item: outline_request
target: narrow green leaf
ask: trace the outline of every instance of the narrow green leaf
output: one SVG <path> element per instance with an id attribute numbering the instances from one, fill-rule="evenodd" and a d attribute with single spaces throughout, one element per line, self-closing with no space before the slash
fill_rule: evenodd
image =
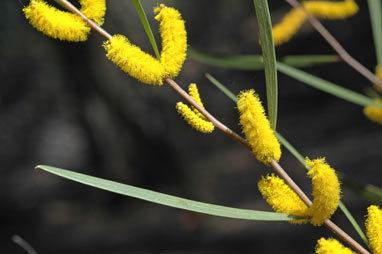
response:
<path id="1" fill-rule="evenodd" d="M 264 67 L 266 84 L 268 116 L 273 130 L 276 130 L 277 116 L 277 107 L 278 95 L 277 78 L 276 61 L 274 44 L 273 40 L 272 27 L 268 5 L 267 0 L 254 0 L 255 9 L 259 28 L 261 44 L 262 52 L 264 60 Z"/>
<path id="2" fill-rule="evenodd" d="M 378 65 L 382 65 L 382 28 L 381 30 L 382 24 L 382 7 L 381 0 L 368 0 L 369 11 L 373 34 L 377 60 Z"/>
<path id="3" fill-rule="evenodd" d="M 236 103 L 237 103 L 237 96 L 236 96 L 228 89 L 221 83 L 217 80 L 211 75 L 207 73 L 205 74 L 206 78 L 212 83 L 220 90 L 224 93 L 232 100 Z"/>
<path id="4" fill-rule="evenodd" d="M 214 66 L 234 69 L 245 70 L 259 70 L 263 69 L 263 57 L 258 55 L 233 56 L 226 56 L 214 54 L 209 53 L 198 50 L 192 47 L 189 47 L 187 52 L 190 57 L 197 61 Z"/>
<path id="5" fill-rule="evenodd" d="M 308 168 L 306 166 L 304 157 L 284 138 L 280 133 L 276 132 L 275 134 L 278 139 L 283 146 L 301 163 L 307 170 Z"/>
<path id="6" fill-rule="evenodd" d="M 337 97 L 362 106 L 367 106 L 369 105 L 379 107 L 371 98 L 342 87 L 335 84 L 312 75 L 282 63 L 278 62 L 277 65 L 278 70 L 286 75 L 287 75 L 315 88 L 325 92 L 333 95 Z"/>
<path id="7" fill-rule="evenodd" d="M 132 0 L 132 2 L 134 5 L 138 14 L 142 24 L 144 28 L 152 46 L 155 53 L 157 59 L 160 60 L 160 56 L 158 48 L 152 31 L 146 15 L 142 6 L 140 0 Z"/>
<path id="8" fill-rule="evenodd" d="M 253 210 L 240 209 L 216 205 L 190 200 L 149 190 L 95 177 L 58 168 L 42 165 L 38 165 L 35 169 L 40 169 L 64 178 L 74 181 L 97 188 L 135 198 L 167 206 L 186 210 L 200 213 L 229 218 L 249 220 L 274 221 L 286 221 L 294 219 L 299 219 L 300 217 L 279 213 Z"/>
<path id="9" fill-rule="evenodd" d="M 342 201 L 339 201 L 339 206 L 342 211 L 348 219 L 352 225 L 363 241 L 367 246 L 368 244 L 368 240 L 365 235 L 364 233 L 352 215 L 347 208 L 343 203 Z"/>
<path id="10" fill-rule="evenodd" d="M 283 58 L 282 61 L 283 63 L 296 67 L 307 67 L 312 66 L 317 64 L 321 64 L 332 63 L 341 61 L 341 59 L 336 55 L 291 55 Z"/>

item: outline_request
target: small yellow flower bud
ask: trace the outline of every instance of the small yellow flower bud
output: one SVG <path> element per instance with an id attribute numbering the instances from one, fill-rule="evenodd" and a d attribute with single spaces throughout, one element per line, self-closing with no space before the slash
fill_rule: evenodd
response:
<path id="1" fill-rule="evenodd" d="M 267 165 L 273 160 L 277 161 L 281 158 L 281 153 L 280 145 L 271 128 L 269 121 L 265 115 L 264 110 L 259 99 L 257 94 L 255 94 L 254 90 L 248 90 L 239 94 L 237 105 L 238 110 L 240 114 L 240 123 L 246 138 L 252 147 L 252 151 L 255 155 L 257 159 Z"/>
<path id="2" fill-rule="evenodd" d="M 258 188 L 266 202 L 277 212 L 300 216 L 306 216 L 308 207 L 289 186 L 285 184 L 284 180 L 272 174 L 271 176 L 262 177 L 262 178 L 258 183 Z M 301 224 L 306 223 L 310 220 L 306 219 L 301 219 L 297 220 L 292 220 L 288 222 L 295 224 Z"/>
<path id="3" fill-rule="evenodd" d="M 290 40 L 293 35 L 295 34 L 305 21 L 306 21 L 307 17 L 304 11 L 300 8 L 295 8 L 285 15 L 281 22 L 274 26 L 273 26 L 272 30 L 273 34 L 274 44 L 276 46 L 286 42 Z"/>
<path id="4" fill-rule="evenodd" d="M 307 175 L 312 179 L 313 193 L 314 198 L 312 206 L 308 210 L 309 214 L 312 218 L 311 219 L 311 223 L 316 226 L 319 226 L 323 224 L 325 220 L 330 218 L 332 214 L 336 211 L 340 198 L 340 184 L 337 176 L 334 170 L 326 163 L 324 158 L 317 159 L 312 161 L 306 158 L 306 164 L 311 168 Z"/>
<path id="5" fill-rule="evenodd" d="M 355 15 L 358 11 L 358 6 L 354 0 L 345 0 L 341 2 L 325 1 L 306 1 L 301 4 L 314 16 L 318 18 L 325 19 L 344 19 L 351 16 Z"/>
<path id="6" fill-rule="evenodd" d="M 378 98 L 374 100 L 380 107 L 370 106 L 366 106 L 364 109 L 364 113 L 368 119 L 369 117 L 369 119 L 374 122 L 382 125 L 382 99 L 378 99 Z"/>
<path id="7" fill-rule="evenodd" d="M 201 119 L 195 112 L 191 110 L 188 106 L 181 102 L 178 102 L 176 105 L 178 112 L 187 122 L 189 124 L 194 128 L 199 131 L 203 133 L 210 133 L 214 130 L 214 126 L 211 122 Z"/>

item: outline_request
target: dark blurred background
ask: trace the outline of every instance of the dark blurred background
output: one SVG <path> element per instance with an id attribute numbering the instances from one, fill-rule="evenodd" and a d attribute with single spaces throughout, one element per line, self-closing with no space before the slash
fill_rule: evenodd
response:
<path id="1" fill-rule="evenodd" d="M 12 235 L 19 235 L 30 243 L 40 254 L 55 253 L 254 253 L 313 253 L 316 242 L 322 236 L 334 236 L 325 228 L 316 228 L 310 225 L 297 226 L 284 222 L 267 222 L 243 221 L 198 214 L 166 207 L 102 191 L 57 177 L 33 168 L 38 164 L 46 164 L 190 199 L 233 207 L 272 211 L 257 191 L 257 180 L 272 170 L 257 162 L 247 150 L 217 131 L 209 135 L 197 133 L 176 114 L 175 103 L 181 99 L 167 86 L 155 87 L 139 83 L 121 71 L 106 59 L 101 37 L 93 32 L 86 43 L 67 43 L 46 37 L 29 25 L 22 12 L 23 5 L 28 5 L 28 0 L 2 0 L 0 4 L 1 11 L 0 20 L 0 168 L 1 172 L 0 253 L 26 253 L 11 241 Z M 360 107 L 327 94 L 280 74 L 279 79 L 279 108 L 278 129 L 303 155 L 312 158 L 325 155 L 332 166 L 357 182 L 381 186 L 382 128 L 365 118 Z M 258 43 L 258 30 L 252 1 L 216 0 L 200 1 L 164 1 L 165 5 L 177 7 L 186 21 L 189 45 L 201 50 L 225 54 L 261 54 Z M 233 103 L 203 77 L 206 72 L 211 73 L 235 93 L 248 88 L 254 88 L 265 102 L 264 72 L 236 71 L 203 65 L 188 57 L 177 81 L 185 89 L 190 82 L 197 82 L 203 100 L 208 110 L 235 131 L 240 132 L 237 112 Z M 373 70 L 376 62 L 366 1 L 358 1 L 360 12 L 355 16 L 346 20 L 323 22 L 345 48 L 368 69 Z M 125 0 L 107 1 L 108 7 L 104 28 L 111 33 L 121 33 L 148 52 L 154 54 L 131 1 Z M 290 42 L 277 48 L 277 58 L 290 54 L 334 54 L 334 51 L 307 23 Z M 312 67 L 305 70 L 335 83 L 362 93 L 370 83 L 343 62 Z M 280 163 L 304 190 L 311 192 L 310 182 L 301 166 L 284 148 Z M 371 203 L 344 188 L 343 200 L 362 227 L 367 206 Z M 284 1 L 269 1 L 273 22 L 278 22 L 290 8 Z M 343 229 L 360 241 L 344 215 L 339 210 L 333 218 Z M 151 9 L 160 2 L 141 0 L 155 32 L 158 28 Z"/>

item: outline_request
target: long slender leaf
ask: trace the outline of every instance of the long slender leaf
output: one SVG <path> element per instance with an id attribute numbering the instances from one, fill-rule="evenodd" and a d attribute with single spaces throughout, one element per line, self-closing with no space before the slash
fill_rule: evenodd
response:
<path id="1" fill-rule="evenodd" d="M 152 46 L 155 53 L 157 59 L 159 60 L 160 58 L 160 56 L 158 48 L 152 31 L 146 15 L 142 6 L 140 0 L 132 0 L 132 2 L 134 5 L 138 14 L 142 24 L 144 28 Z"/>
<path id="2" fill-rule="evenodd" d="M 369 8 L 370 18 L 372 26 L 373 34 L 377 60 L 378 65 L 382 65 L 382 28 L 381 30 L 382 24 L 382 7 L 381 0 L 368 0 L 368 4 Z"/>
<path id="3" fill-rule="evenodd" d="M 305 67 L 312 66 L 317 64 L 321 64 L 332 63 L 341 61 L 341 59 L 336 55 L 288 55 L 290 56 L 285 56 L 282 60 L 283 63 L 296 67 Z"/>
<path id="4" fill-rule="evenodd" d="M 292 67 L 282 63 L 278 62 L 277 67 L 279 71 L 302 82 L 315 88 L 333 95 L 337 97 L 362 106 L 367 106 L 369 105 L 379 107 L 372 99 L 363 95 L 342 87 L 312 75 Z"/>
<path id="5" fill-rule="evenodd" d="M 267 100 L 268 115 L 271 126 L 273 130 L 276 130 L 277 118 L 277 113 L 278 91 L 276 63 L 275 49 L 273 39 L 272 27 L 269 10 L 268 4 L 268 0 L 254 0 L 256 15 L 258 23 L 261 43 L 262 52 L 264 59 L 264 67 L 266 84 Z"/>
<path id="6" fill-rule="evenodd" d="M 240 209 L 216 205 L 190 200 L 145 189 L 136 187 L 129 185 L 111 181 L 67 170 L 44 165 L 38 165 L 35 169 L 40 169 L 64 178 L 74 181 L 97 188 L 123 195 L 136 198 L 163 205 L 195 212 L 217 216 L 237 219 L 269 221 L 285 221 L 302 218 L 301 217 L 278 213 L 253 210 Z"/>
<path id="7" fill-rule="evenodd" d="M 224 93 L 232 100 L 236 103 L 237 103 L 237 96 L 236 96 L 228 89 L 221 83 L 217 80 L 211 75 L 207 73 L 206 76 L 207 79 L 217 87 Z"/>
<path id="8" fill-rule="evenodd" d="M 234 56 L 226 56 L 214 54 L 209 53 L 198 50 L 192 47 L 188 47 L 188 54 L 194 59 L 200 62 L 214 66 L 234 69 L 245 70 L 263 70 L 263 57 L 259 55 Z"/>

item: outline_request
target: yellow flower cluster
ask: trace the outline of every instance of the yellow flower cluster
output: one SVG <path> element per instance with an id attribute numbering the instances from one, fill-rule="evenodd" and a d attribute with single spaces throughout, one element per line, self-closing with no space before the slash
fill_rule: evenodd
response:
<path id="1" fill-rule="evenodd" d="M 156 13 L 160 13 L 154 18 L 160 22 L 160 31 L 162 42 L 161 61 L 170 78 L 177 77 L 185 60 L 187 48 L 187 35 L 184 22 L 181 17 L 180 13 L 173 8 L 168 8 L 161 4 L 160 7 L 155 8 L 154 11 Z"/>
<path id="2" fill-rule="evenodd" d="M 155 12 L 159 12 L 156 18 L 160 23 L 160 30 L 162 41 L 161 61 L 144 52 L 138 47 L 130 43 L 126 38 L 119 35 L 115 35 L 108 41 L 103 44 L 107 52 L 107 57 L 127 73 L 143 83 L 154 85 L 162 85 L 165 78 L 173 78 L 178 75 L 186 57 L 187 43 L 187 39 L 184 21 L 178 11 L 173 8 L 166 7 L 162 3 L 159 8 L 155 8 Z"/>
<path id="3" fill-rule="evenodd" d="M 272 206 L 275 211 L 281 213 L 285 213 L 298 216 L 306 216 L 308 207 L 289 186 L 285 184 L 284 180 L 272 174 L 262 178 L 258 183 L 258 188 L 264 198 L 268 204 Z M 288 222 L 295 224 L 301 224 L 306 223 L 310 220 L 306 219 L 301 219 L 297 220 L 292 220 Z"/>
<path id="4" fill-rule="evenodd" d="M 240 114 L 240 122 L 243 132 L 251 146 L 253 152 L 258 160 L 267 165 L 274 159 L 275 161 L 279 161 L 281 154 L 280 144 L 274 134 L 273 130 L 271 129 L 269 121 L 265 115 L 265 113 L 258 96 L 253 89 L 239 93 L 237 107 Z"/>
<path id="5" fill-rule="evenodd" d="M 31 25 L 44 34 L 50 37 L 61 40 L 77 42 L 82 41 L 86 41 L 91 29 L 82 18 L 75 14 L 59 10 L 54 7 L 49 5 L 42 0 L 31 0 L 30 4 L 22 10 L 29 21 Z M 100 25 L 103 23 L 103 19 L 106 9 L 106 5 L 105 0 L 81 0 L 80 3 L 82 7 L 81 11 L 85 13 L 88 18 L 92 19 Z"/>
<path id="6" fill-rule="evenodd" d="M 179 101 L 176 105 L 176 110 L 177 108 L 178 112 L 187 122 L 189 124 L 194 128 L 199 131 L 205 133 L 211 133 L 214 129 L 214 125 L 203 116 L 196 108 L 192 107 L 192 109 L 190 108 L 185 104 Z M 189 85 L 189 95 L 203 108 L 205 107 L 204 106 L 200 98 L 200 97 L 196 84 L 193 83 Z"/>
<path id="7" fill-rule="evenodd" d="M 366 229 L 366 234 L 368 238 L 369 242 L 369 246 L 371 249 L 373 254 L 382 254 L 382 210 L 378 206 L 372 205 L 367 208 L 368 215 L 365 223 Z M 348 248 L 345 247 L 335 239 L 328 239 L 320 238 L 316 247 L 316 254 L 330 254 L 335 253 L 352 254 L 356 252 L 354 252 Z"/>
<path id="8" fill-rule="evenodd" d="M 105 41 L 103 45 L 107 52 L 106 56 L 109 59 L 131 76 L 137 79 L 143 83 L 155 85 L 157 84 L 162 85 L 163 81 L 163 77 L 165 72 L 163 65 L 159 61 L 149 54 L 145 53 L 138 47 L 130 43 L 126 37 L 122 35 L 114 35 L 109 41 Z"/>
<path id="9" fill-rule="evenodd" d="M 334 171 L 325 161 L 325 159 L 310 160 L 306 158 L 306 164 L 313 168 L 308 172 L 308 176 L 312 179 L 313 193 L 314 198 L 312 206 L 308 207 L 286 183 L 279 177 L 272 175 L 261 179 L 258 183 L 259 190 L 266 201 L 276 212 L 292 214 L 306 217 L 308 219 L 294 220 L 290 221 L 291 223 L 300 224 L 309 222 L 316 226 L 322 225 L 326 219 L 329 219 L 338 206 L 340 195 L 340 188 L 337 176 Z"/>
<path id="10" fill-rule="evenodd" d="M 364 109 L 364 113 L 368 119 L 369 118 L 372 121 L 382 125 L 382 99 L 377 98 L 375 101 L 378 105 L 380 105 L 379 107 L 373 106 L 366 106 Z"/>
<path id="11" fill-rule="evenodd" d="M 343 19 L 351 16 L 357 13 L 358 7 L 354 0 L 345 0 L 341 2 L 323 1 L 306 1 L 302 3 L 302 6 L 315 17 L 323 19 Z M 274 43 L 276 46 L 288 41 L 298 30 L 307 19 L 307 16 L 304 11 L 300 8 L 296 8 L 291 10 L 282 20 L 281 22 L 273 27 L 273 31 Z"/>
<path id="12" fill-rule="evenodd" d="M 344 246 L 338 241 L 336 239 L 330 238 L 331 239 L 320 238 L 317 243 L 316 248 L 316 254 L 356 254 L 356 252 L 354 252 L 350 249 Z"/>
<path id="13" fill-rule="evenodd" d="M 382 210 L 377 207 L 379 206 L 372 205 L 367 209 L 368 213 L 368 215 L 365 225 L 366 223 L 366 234 L 369 240 L 369 244 L 374 254 L 382 254 Z"/>
<path id="14" fill-rule="evenodd" d="M 336 211 L 340 198 L 340 184 L 337 176 L 334 170 L 326 163 L 325 158 L 316 159 L 312 161 L 307 158 L 305 162 L 312 169 L 308 172 L 308 176 L 312 179 L 313 193 L 314 198 L 312 206 L 308 210 L 309 215 L 311 218 L 311 223 L 316 226 L 322 225 L 326 219 L 330 218 L 332 214 Z"/>

